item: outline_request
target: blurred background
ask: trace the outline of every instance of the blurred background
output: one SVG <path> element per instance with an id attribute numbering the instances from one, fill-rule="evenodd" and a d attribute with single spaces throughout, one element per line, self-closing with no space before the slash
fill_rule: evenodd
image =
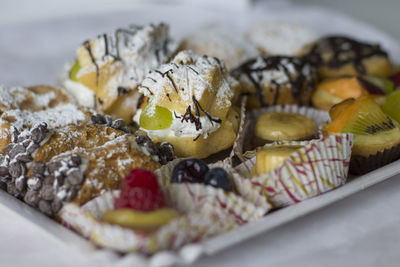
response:
<path id="1" fill-rule="evenodd" d="M 336 10 L 368 23 L 385 32 L 400 41 L 400 29 L 398 26 L 398 19 L 400 8 L 400 0 L 341 0 L 337 1 L 327 0 L 236 0 L 164 0 L 75 0 L 63 1 L 41 0 L 0 0 L 1 5 L 0 12 L 0 26 L 7 24 L 24 21 L 40 20 L 45 18 L 66 17 L 73 15 L 86 14 L 95 14 L 113 11 L 117 11 L 133 9 L 138 5 L 151 3 L 166 4 L 181 4 L 197 5 L 204 7 L 223 9 L 235 9 L 239 10 L 248 8 L 255 3 L 266 2 L 270 4 L 283 5 L 288 2 L 298 5 L 306 6 L 313 5 L 329 8 Z"/>

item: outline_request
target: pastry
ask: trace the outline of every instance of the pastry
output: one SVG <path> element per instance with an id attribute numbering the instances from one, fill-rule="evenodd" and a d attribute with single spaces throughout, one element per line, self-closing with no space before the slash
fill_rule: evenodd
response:
<path id="1" fill-rule="evenodd" d="M 231 101 L 237 91 L 238 82 L 228 74 L 222 62 L 216 58 L 201 56 L 189 51 L 182 51 L 168 64 L 164 64 L 155 70 L 151 71 L 139 87 L 139 91 L 149 98 L 144 107 L 137 112 L 134 119 L 140 126 L 140 130 L 145 132 L 155 143 L 166 141 L 172 144 L 178 157 L 189 157 L 204 158 L 230 147 L 235 140 L 239 125 L 239 113 L 237 108 L 233 106 Z"/>
<path id="2" fill-rule="evenodd" d="M 168 26 L 162 23 L 157 25 L 151 24 L 143 27 L 131 25 L 126 28 L 120 28 L 109 34 L 104 34 L 100 35 L 96 38 L 84 42 L 77 50 L 77 58 L 64 79 L 63 84 L 65 88 L 77 101 L 81 105 L 94 108 L 98 111 L 112 115 L 117 118 L 121 118 L 130 123 L 136 109 L 136 105 L 139 95 L 136 89 L 150 70 L 157 67 L 161 64 L 167 62 L 174 50 L 174 46 L 169 38 Z"/>
<path id="3" fill-rule="evenodd" d="M 11 130 L 13 127 L 20 132 L 31 127 L 40 122 L 46 122 L 48 129 L 55 129 L 71 125 L 75 125 L 87 122 L 92 114 L 91 111 L 77 106 L 68 102 L 68 97 L 59 89 L 47 86 L 39 86 L 24 88 L 20 87 L 0 88 L 0 154 L 4 154 L 6 147 L 12 140 L 14 134 Z"/>
<path id="4" fill-rule="evenodd" d="M 310 64 L 299 58 L 280 56 L 260 56 L 246 62 L 233 71 L 233 76 L 239 80 L 242 88 L 242 93 L 249 95 L 248 100 L 248 108 L 254 108 L 263 107 L 271 105 L 286 104 L 290 104 L 309 105 L 312 91 L 314 87 L 315 79 L 315 70 Z"/>
<path id="5" fill-rule="evenodd" d="M 250 41 L 256 46 L 257 46 L 261 53 L 265 55 L 277 55 L 294 56 L 298 55 L 304 46 L 314 41 L 317 37 L 315 33 L 311 30 L 302 25 L 288 22 L 276 21 L 272 21 L 268 22 L 263 22 L 251 27 L 247 34 Z"/>
<path id="6" fill-rule="evenodd" d="M 354 173 L 365 173 L 388 163 L 400 157 L 400 125 L 394 120 L 383 112 L 379 105 L 369 96 L 362 96 L 356 100 L 352 99 L 342 102 L 334 106 L 330 113 L 332 121 L 324 129 L 329 133 L 350 133 L 354 134 L 354 145 L 352 155 L 352 159 L 350 171 Z"/>
<path id="7" fill-rule="evenodd" d="M 223 60 L 228 70 L 231 70 L 250 58 L 256 57 L 259 53 L 255 47 L 240 35 L 230 32 L 220 27 L 210 26 L 193 33 L 183 39 L 180 46 L 180 50 L 191 50 L 200 55 L 206 55 L 210 57 L 216 57 Z"/>
<path id="8" fill-rule="evenodd" d="M 286 140 L 289 141 L 293 141 L 308 140 L 313 138 L 318 137 L 318 131 L 315 122 L 307 117 L 300 114 L 295 113 L 281 112 L 270 112 L 261 115 L 258 117 L 255 128 L 255 139 L 258 139 L 258 145 L 263 145 L 269 142 Z"/>
<path id="9" fill-rule="evenodd" d="M 7 154 L 3 159 L 1 173 L 1 182 L 6 186 L 9 193 L 24 200 L 24 201 L 50 216 L 56 215 L 64 202 L 72 202 L 80 205 L 85 203 L 106 190 L 119 188 L 121 180 L 133 168 L 137 167 L 154 170 L 161 165 L 153 159 L 158 159 L 158 154 L 151 155 L 144 145 L 139 144 L 136 137 L 119 130 L 103 125 L 72 125 L 62 129 L 49 130 L 46 123 L 35 124 L 30 130 L 19 131 L 13 127 L 14 139 L 6 148 Z"/>
<path id="10" fill-rule="evenodd" d="M 148 233 L 156 230 L 163 225 L 167 224 L 179 216 L 178 212 L 174 209 L 167 207 L 164 197 L 164 195 L 158 184 L 156 176 L 150 171 L 139 169 L 133 169 L 125 178 L 122 183 L 120 195 L 115 200 L 114 205 L 114 209 L 106 211 L 102 216 L 102 220 L 108 223 L 115 224 L 133 229 L 133 230 Z"/>
<path id="11" fill-rule="evenodd" d="M 259 176 L 265 174 L 274 169 L 294 152 L 299 151 L 297 150 L 303 146 L 278 145 L 272 146 L 261 149 L 257 151 L 256 158 L 256 162 L 253 168 L 252 172 L 254 176 Z"/>
<path id="12" fill-rule="evenodd" d="M 392 73 L 392 65 L 387 54 L 379 45 L 361 42 L 344 36 L 327 36 L 318 40 L 312 45 L 305 48 L 304 51 L 307 51 L 305 57 L 313 63 L 317 68 L 318 74 L 321 79 L 337 77 L 345 75 L 357 76 L 358 75 L 372 75 L 387 76 Z"/>

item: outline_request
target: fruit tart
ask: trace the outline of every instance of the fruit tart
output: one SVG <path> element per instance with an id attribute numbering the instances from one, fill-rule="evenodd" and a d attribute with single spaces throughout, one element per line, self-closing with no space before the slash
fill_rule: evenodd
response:
<path id="1" fill-rule="evenodd" d="M 381 76 L 373 75 L 366 75 L 362 76 L 349 76 L 326 79 L 318 84 L 312 96 L 312 104 L 319 109 L 326 110 L 328 111 L 333 105 L 339 103 L 348 98 L 357 98 L 361 96 L 368 95 L 372 96 L 378 103 L 382 103 L 386 100 L 385 96 L 394 90 L 394 83 L 389 79 Z"/>
<path id="2" fill-rule="evenodd" d="M 400 157 L 400 127 L 399 123 L 383 112 L 380 106 L 369 96 L 363 96 L 357 99 L 348 99 L 332 107 L 330 114 L 332 121 L 324 129 L 329 133 L 350 133 L 354 134 L 354 144 L 350 171 L 355 174 L 360 174 L 368 172 L 391 162 Z"/>
<path id="3" fill-rule="evenodd" d="M 125 28 L 120 28 L 111 33 L 99 35 L 98 37 L 84 42 L 77 50 L 77 59 L 67 74 L 63 82 L 64 87 L 76 100 L 81 105 L 93 108 L 100 112 L 110 114 L 117 118 L 121 118 L 130 122 L 135 112 L 137 100 L 139 96 L 136 89 L 150 70 L 157 67 L 161 64 L 167 62 L 174 50 L 174 46 L 169 37 L 169 30 L 167 25 L 162 23 L 143 26 L 131 25 Z"/>
<path id="4" fill-rule="evenodd" d="M 312 91 L 313 90 L 316 77 L 316 73 L 314 67 L 302 59 L 288 56 L 260 56 L 244 63 L 232 72 L 233 76 L 239 80 L 241 85 L 241 92 L 248 95 L 248 101 L 247 106 L 251 109 L 273 105 L 290 104 L 309 105 Z"/>
<path id="5" fill-rule="evenodd" d="M 213 154 L 231 147 L 235 140 L 239 125 L 240 118 L 238 108 L 231 104 L 237 90 L 239 83 L 228 74 L 223 63 L 218 59 L 205 56 L 200 56 L 190 51 L 180 51 L 169 64 L 164 64 L 155 70 L 151 71 L 139 87 L 139 91 L 145 95 L 147 100 L 143 102 L 142 107 L 133 118 L 140 127 L 140 131 L 144 132 L 156 143 L 167 141 L 173 145 L 177 157 L 190 157 L 205 158 Z"/>

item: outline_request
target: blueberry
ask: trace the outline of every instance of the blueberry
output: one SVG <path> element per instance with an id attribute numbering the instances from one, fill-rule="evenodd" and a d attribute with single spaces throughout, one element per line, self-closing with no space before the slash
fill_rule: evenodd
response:
<path id="1" fill-rule="evenodd" d="M 198 159 L 191 158 L 182 161 L 177 164 L 174 169 L 172 175 L 171 182 L 174 183 L 180 183 L 184 182 L 195 183 L 203 183 L 205 175 L 209 170 L 208 166 L 202 161 Z"/>
<path id="2" fill-rule="evenodd" d="M 215 168 L 208 171 L 205 175 L 204 182 L 205 184 L 210 185 L 217 188 L 221 188 L 225 190 L 226 191 L 232 191 L 232 183 L 227 173 L 224 169 L 220 168 Z"/>

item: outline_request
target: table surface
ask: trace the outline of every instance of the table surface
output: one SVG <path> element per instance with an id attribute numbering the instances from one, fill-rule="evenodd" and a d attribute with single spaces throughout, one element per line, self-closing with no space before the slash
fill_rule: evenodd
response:
<path id="1" fill-rule="evenodd" d="M 196 262 L 193 266 L 328 266 L 398 266 L 400 255 L 398 251 L 398 244 L 400 240 L 400 212 L 398 212 L 398 203 L 400 203 L 400 175 L 390 179 L 308 215 L 212 256 L 205 257 Z M 0 244 L 0 266 L 104 266 L 101 257 L 87 257 L 85 251 L 81 251 L 60 242 L 54 242 L 54 237 L 43 234 L 43 230 L 23 220 L 14 212 L 0 205 L 0 235 L 2 240 Z M 400 1 L 363 1 L 364 8 L 358 7 L 359 1 L 319 1 L 301 0 L 294 3 L 298 5 L 316 4 L 340 10 L 357 18 L 365 21 L 385 31 L 400 41 L 400 30 L 396 28 L 393 20 L 400 6 Z M 11 24 L 24 19 L 23 12 L 28 12 L 14 9 L 17 4 L 22 4 L 28 1 L 20 1 L 2 0 L 3 9 L 0 13 L 0 25 Z M 84 12 L 84 4 L 80 10 L 66 8 L 65 12 Z M 123 6 L 133 5 L 132 1 L 116 1 Z M 35 8 L 39 10 L 38 6 L 29 5 L 29 13 L 35 14 Z M 41 18 L 46 15 L 53 16 L 41 10 Z M 24 18 L 34 20 L 38 19 L 31 15 Z M 14 18 L 8 14 L 15 10 Z M 40 0 L 39 4 L 51 1 Z"/>

